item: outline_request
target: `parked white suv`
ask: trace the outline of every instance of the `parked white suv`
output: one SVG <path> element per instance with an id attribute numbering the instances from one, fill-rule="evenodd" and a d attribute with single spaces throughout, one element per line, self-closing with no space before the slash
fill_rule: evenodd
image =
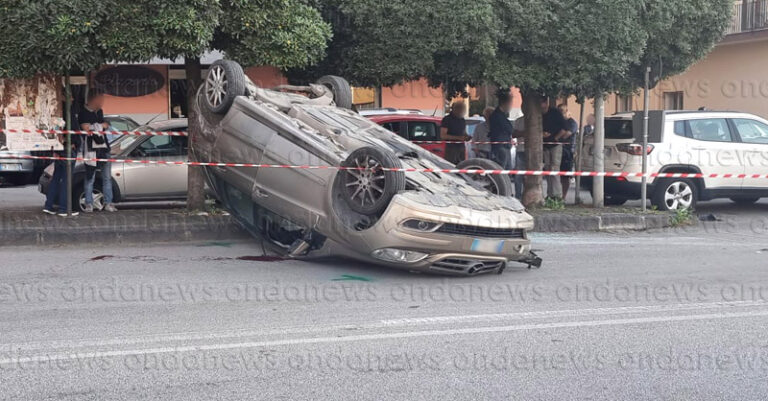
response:
<path id="1" fill-rule="evenodd" d="M 751 204 L 768 195 L 768 179 L 750 178 L 751 175 L 768 175 L 768 120 L 749 114 L 734 112 L 692 111 L 651 111 L 649 123 L 648 173 L 702 173 L 705 178 L 649 178 L 648 194 L 653 204 L 661 210 L 693 209 L 698 201 L 720 198 L 729 198 L 738 203 Z M 622 115 L 606 120 L 607 132 L 609 120 L 617 127 L 624 127 L 626 140 L 615 138 L 616 132 L 605 140 L 606 154 L 605 167 L 608 172 L 640 173 L 642 169 L 642 147 L 640 140 L 642 129 L 642 112 L 637 112 L 634 116 Z M 606 178 L 605 184 L 608 203 L 618 204 L 630 199 L 640 199 L 642 178 L 636 177 L 621 178 Z M 588 151 L 590 141 L 585 141 L 585 155 L 590 158 Z"/>

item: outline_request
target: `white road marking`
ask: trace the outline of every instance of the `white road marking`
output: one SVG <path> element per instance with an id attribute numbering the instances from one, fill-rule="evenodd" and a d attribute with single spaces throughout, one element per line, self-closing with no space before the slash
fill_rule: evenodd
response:
<path id="1" fill-rule="evenodd" d="M 168 347 L 111 351 L 98 351 L 81 354 L 69 354 L 47 355 L 0 359 L 0 366 L 4 365 L 65 360 L 79 360 L 95 358 L 105 358 L 142 355 L 210 351 L 222 351 L 238 349 L 317 344 L 327 344 L 366 341 L 378 341 L 395 339 L 497 333 L 533 330 L 642 324 L 739 318 L 760 317 L 768 316 L 768 311 L 754 311 L 752 312 L 720 313 L 632 318 L 585 321 L 559 322 L 488 327 L 479 327 L 458 329 L 436 330 L 342 336 L 301 338 L 280 340 L 274 340 L 192 346 Z"/>
<path id="2" fill-rule="evenodd" d="M 468 322 L 490 322 L 510 320 L 589 316 L 606 316 L 624 314 L 642 314 L 744 307 L 768 307 L 768 301 L 734 301 L 728 302 L 694 303 L 662 305 L 650 305 L 618 307 L 534 311 L 509 313 L 445 316 L 435 316 L 381 320 L 377 322 L 323 326 L 307 326 L 255 331 L 250 329 L 229 330 L 216 332 L 193 332 L 167 333 L 126 338 L 99 339 L 75 341 L 52 341 L 5 344 L 0 343 L 0 349 L 9 347 L 21 351 L 32 351 L 41 349 L 64 348 L 76 348 L 117 346 L 166 342 L 202 341 L 207 340 L 219 341 L 258 336 L 296 334 L 309 334 L 321 332 L 389 328 L 400 326 L 427 325 Z"/>

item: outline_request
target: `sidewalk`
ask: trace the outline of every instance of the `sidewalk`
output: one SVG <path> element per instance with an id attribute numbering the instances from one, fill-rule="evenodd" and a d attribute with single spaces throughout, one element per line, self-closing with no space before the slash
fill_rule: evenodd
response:
<path id="1" fill-rule="evenodd" d="M 244 240 L 252 238 L 227 214 L 205 215 L 189 215 L 184 208 L 162 209 L 122 210 L 116 213 L 101 212 L 69 218 L 47 215 L 37 210 L 0 210 L 0 246 L 25 245 L 56 245 L 86 243 L 147 243 L 193 241 L 219 241 Z M 567 209 L 563 211 L 537 211 L 533 213 L 536 219 L 536 232 L 627 231 L 663 228 L 669 226 L 670 215 L 664 214 L 641 215 L 632 213 L 598 212 L 588 209 L 576 210 Z"/>

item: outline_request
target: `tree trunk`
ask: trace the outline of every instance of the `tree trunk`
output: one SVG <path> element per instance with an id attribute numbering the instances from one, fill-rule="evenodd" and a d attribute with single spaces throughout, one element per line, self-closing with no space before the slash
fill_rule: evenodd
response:
<path id="1" fill-rule="evenodd" d="M 594 145 L 594 171 L 601 173 L 605 171 L 604 163 L 605 159 L 605 154 L 604 141 L 605 137 L 604 120 L 605 114 L 604 99 L 604 95 L 600 94 L 595 99 L 595 118 Z M 604 207 L 604 177 L 593 177 L 593 207 L 598 208 Z"/>
<path id="2" fill-rule="evenodd" d="M 202 83 L 200 58 L 185 58 L 185 66 L 187 87 L 189 147 L 189 161 L 198 161 L 196 156 L 195 149 L 196 139 L 200 130 L 196 107 L 195 108 L 197 91 Z M 204 177 L 202 167 L 198 167 L 188 166 L 188 180 L 187 209 L 191 211 L 199 211 L 205 209 Z"/>
<path id="3" fill-rule="evenodd" d="M 543 167 L 543 126 L 541 106 L 542 98 L 540 94 L 532 91 L 525 91 L 522 96 L 523 100 L 522 108 L 523 108 L 525 127 L 525 148 L 527 160 L 527 164 L 526 169 L 530 171 L 541 171 Z M 542 189 L 542 176 L 526 176 L 524 180 L 524 185 L 523 204 L 527 207 L 534 207 L 542 205 L 544 201 Z"/>

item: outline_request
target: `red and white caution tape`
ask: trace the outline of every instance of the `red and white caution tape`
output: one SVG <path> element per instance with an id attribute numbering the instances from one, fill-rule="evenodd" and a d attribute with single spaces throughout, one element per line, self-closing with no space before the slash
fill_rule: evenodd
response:
<path id="1" fill-rule="evenodd" d="M 65 135 L 69 134 L 74 135 L 89 135 L 100 134 L 117 135 L 140 136 L 188 136 L 188 132 L 178 131 L 97 131 L 75 130 L 43 130 L 39 129 L 31 130 L 24 129 L 20 130 L 12 129 L 2 129 L 0 132 L 12 134 L 37 134 L 60 135 Z"/>
<path id="2" fill-rule="evenodd" d="M 375 168 L 379 171 L 413 173 L 475 174 L 484 175 L 510 175 L 545 176 L 592 177 L 627 178 L 640 178 L 644 176 L 651 178 L 724 178 L 747 179 L 768 179 L 768 174 L 709 174 L 687 173 L 649 173 L 605 172 L 578 172 L 550 171 L 462 169 L 393 168 Z M 3 156 L 7 158 L 62 161 L 101 162 L 158 165 L 177 165 L 223 167 L 276 168 L 291 169 L 357 171 L 369 169 L 362 167 L 322 166 L 298 165 L 285 165 L 238 163 L 174 161 L 121 159 L 108 159 L 73 157 L 69 158 L 52 156 L 36 156 L 19 154 L 15 155 Z"/>

